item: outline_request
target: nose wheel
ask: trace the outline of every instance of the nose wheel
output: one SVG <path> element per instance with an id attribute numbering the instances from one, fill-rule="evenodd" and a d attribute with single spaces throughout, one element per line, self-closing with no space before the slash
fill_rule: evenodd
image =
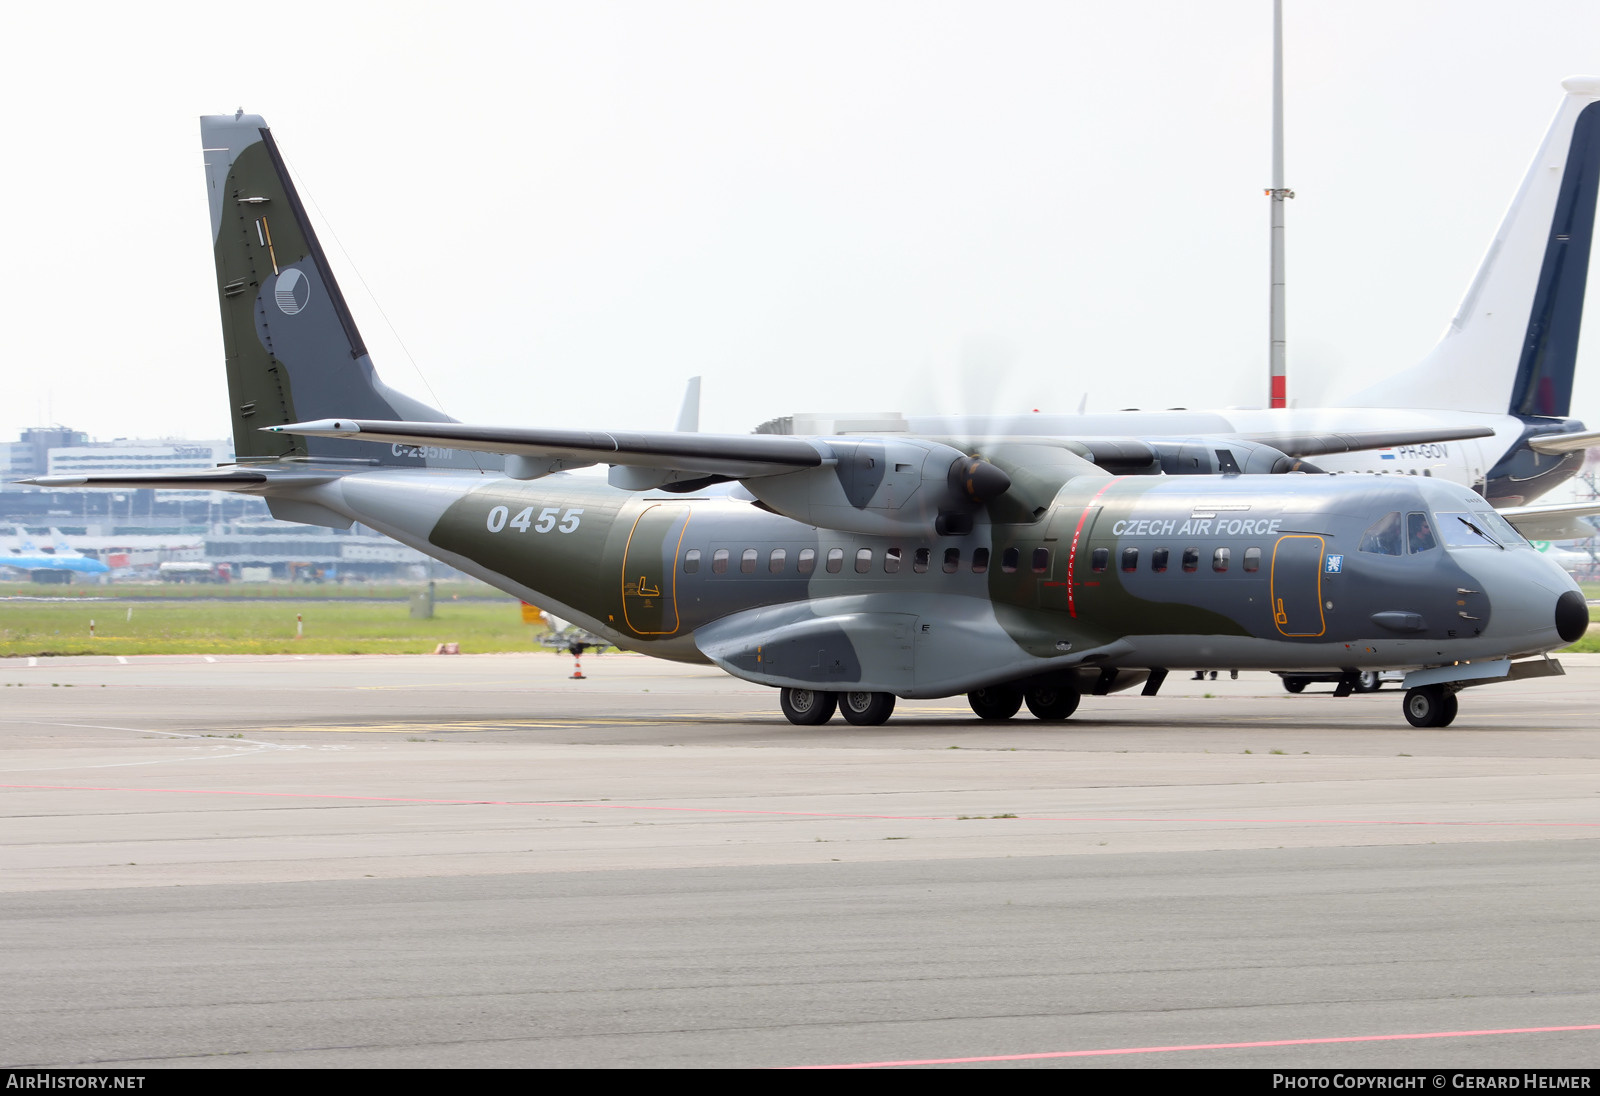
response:
<path id="1" fill-rule="evenodd" d="M 1447 727 L 1457 715 L 1458 705 L 1456 694 L 1442 685 L 1430 685 L 1408 689 L 1403 702 L 1403 711 L 1410 725 L 1421 728 Z"/>

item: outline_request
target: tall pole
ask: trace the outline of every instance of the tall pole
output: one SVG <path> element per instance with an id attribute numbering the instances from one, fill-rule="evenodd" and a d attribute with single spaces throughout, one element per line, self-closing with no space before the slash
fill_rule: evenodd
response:
<path id="1" fill-rule="evenodd" d="M 1284 185 L 1282 55 L 1282 0 L 1274 0 L 1273 49 L 1272 166 L 1272 188 L 1266 192 L 1270 199 L 1271 215 L 1271 278 L 1269 312 L 1270 343 L 1269 352 L 1269 407 L 1280 408 L 1287 407 L 1286 363 L 1284 203 L 1295 194 Z"/>

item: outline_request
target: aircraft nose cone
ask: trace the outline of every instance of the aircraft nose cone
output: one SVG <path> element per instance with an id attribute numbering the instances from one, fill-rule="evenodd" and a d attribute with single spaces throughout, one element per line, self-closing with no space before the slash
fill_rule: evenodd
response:
<path id="1" fill-rule="evenodd" d="M 1590 618 L 1588 607 L 1584 597 L 1579 591 L 1570 590 L 1561 594 L 1555 609 L 1555 623 L 1557 632 L 1564 641 L 1571 643 L 1582 637 L 1588 629 Z"/>

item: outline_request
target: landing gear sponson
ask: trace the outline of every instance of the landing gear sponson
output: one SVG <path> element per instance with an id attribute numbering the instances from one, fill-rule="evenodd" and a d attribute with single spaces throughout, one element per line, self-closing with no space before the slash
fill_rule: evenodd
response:
<path id="1" fill-rule="evenodd" d="M 1048 722 L 1067 720 L 1077 709 L 1083 694 L 1103 695 L 1143 684 L 1142 695 L 1155 696 L 1168 673 L 1163 668 L 1143 671 L 1104 669 L 1087 674 L 1040 677 L 988 686 L 966 694 L 974 715 L 987 723 L 1012 719 L 1025 705 L 1035 718 Z M 1463 688 L 1565 673 L 1559 662 L 1548 657 L 1519 660 L 1493 659 L 1408 672 L 1402 707 L 1404 718 L 1415 728 L 1449 727 L 1458 713 L 1457 693 Z M 896 696 L 885 692 L 859 691 L 834 692 L 782 687 L 780 705 L 787 720 L 800 726 L 825 724 L 837 710 L 854 726 L 877 726 L 887 721 L 895 708 Z M 1294 693 L 1303 690 L 1306 679 L 1340 679 L 1343 693 L 1373 691 L 1381 681 L 1377 673 L 1282 673 L 1285 688 Z"/>

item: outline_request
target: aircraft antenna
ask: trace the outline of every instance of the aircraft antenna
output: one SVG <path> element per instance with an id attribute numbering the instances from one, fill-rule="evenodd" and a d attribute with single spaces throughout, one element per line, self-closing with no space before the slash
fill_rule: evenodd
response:
<path id="1" fill-rule="evenodd" d="M 1270 200 L 1271 216 L 1271 261 L 1269 315 L 1270 340 L 1269 353 L 1269 406 L 1275 408 L 1287 407 L 1286 363 L 1284 203 L 1296 195 L 1284 185 L 1282 53 L 1282 0 L 1274 0 L 1273 45 L 1272 161 L 1272 186 L 1266 193 Z"/>

